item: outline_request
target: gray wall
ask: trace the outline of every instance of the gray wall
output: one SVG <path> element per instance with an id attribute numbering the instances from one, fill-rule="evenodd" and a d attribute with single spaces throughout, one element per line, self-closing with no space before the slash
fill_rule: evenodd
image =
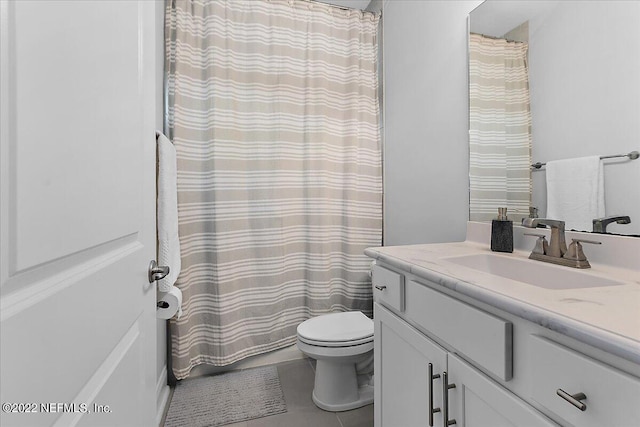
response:
<path id="1" fill-rule="evenodd" d="M 385 191 L 384 216 L 384 245 L 390 245 L 455 241 L 464 241 L 468 216 L 468 99 L 467 74 L 467 15 L 481 1 L 416 1 L 394 0 L 383 3 L 384 87 L 384 169 Z"/>

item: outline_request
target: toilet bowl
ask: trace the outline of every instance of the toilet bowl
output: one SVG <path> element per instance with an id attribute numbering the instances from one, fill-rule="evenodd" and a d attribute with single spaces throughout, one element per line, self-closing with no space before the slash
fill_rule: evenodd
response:
<path id="1" fill-rule="evenodd" d="M 297 327 L 297 346 L 303 353 L 317 361 L 312 401 L 320 408 L 329 411 L 344 411 L 364 406 L 373 402 L 373 382 L 371 378 L 373 369 L 373 338 L 374 330 L 373 321 L 359 311 L 335 313 L 318 316 L 305 321 Z"/>

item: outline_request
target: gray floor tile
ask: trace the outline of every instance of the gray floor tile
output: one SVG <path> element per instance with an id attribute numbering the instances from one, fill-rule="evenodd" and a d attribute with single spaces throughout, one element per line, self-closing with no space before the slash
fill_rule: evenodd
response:
<path id="1" fill-rule="evenodd" d="M 341 422 L 343 427 L 373 427 L 374 423 L 374 415 L 373 404 L 371 404 L 357 409 L 336 413 Z"/>
<path id="2" fill-rule="evenodd" d="M 342 427 L 335 413 L 324 411 L 316 407 L 312 400 L 312 392 L 315 375 L 312 366 L 306 359 L 278 364 L 278 371 L 287 407 L 287 413 L 271 416 L 249 421 L 247 427 L 296 427 L 300 426 L 311 427 Z"/>
<path id="3" fill-rule="evenodd" d="M 315 375 L 306 359 L 303 359 L 298 361 L 288 362 L 278 365 L 278 372 L 286 403 L 289 411 L 293 408 L 316 408 L 312 400 L 312 393 Z"/>
<path id="4" fill-rule="evenodd" d="M 287 413 L 231 424 L 225 427 L 352 427 L 373 427 L 373 404 L 355 410 L 336 413 L 324 411 L 316 407 L 312 400 L 312 393 L 315 375 L 315 359 L 300 359 L 295 361 L 285 362 L 277 365 L 279 377 L 287 406 Z"/>
<path id="5" fill-rule="evenodd" d="M 337 417 L 334 413 L 326 412 L 318 409 L 317 411 L 305 410 L 296 410 L 282 414 L 262 418 L 253 420 L 247 422 L 247 427 L 335 427 L 342 427 Z"/>

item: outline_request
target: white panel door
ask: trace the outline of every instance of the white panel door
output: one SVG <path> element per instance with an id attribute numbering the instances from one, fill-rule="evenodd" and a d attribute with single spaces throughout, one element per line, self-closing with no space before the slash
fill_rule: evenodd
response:
<path id="1" fill-rule="evenodd" d="M 422 427 L 442 425 L 442 415 L 440 411 L 433 413 L 433 418 L 429 418 L 430 402 L 434 409 L 441 407 L 442 397 L 441 373 L 446 369 L 447 352 L 379 304 L 374 303 L 374 323 L 375 327 L 374 346 L 374 393 L 375 397 L 374 412 L 374 422 L 376 427 Z M 429 378 L 429 367 L 431 363 L 432 375 L 437 378 Z"/>
<path id="2" fill-rule="evenodd" d="M 449 353 L 447 362 L 448 366 L 448 383 L 456 386 L 448 390 L 449 408 L 449 420 L 455 420 L 457 426 L 464 427 L 557 427 L 558 425 L 521 399 L 469 365 L 455 354 Z"/>
<path id="3" fill-rule="evenodd" d="M 2 426 L 152 426 L 155 418 L 155 286 L 147 282 L 147 265 L 155 256 L 154 37 L 154 4 L 150 1 L 45 1 L 3 0 L 0 4 L 0 232 L 0 333 Z"/>

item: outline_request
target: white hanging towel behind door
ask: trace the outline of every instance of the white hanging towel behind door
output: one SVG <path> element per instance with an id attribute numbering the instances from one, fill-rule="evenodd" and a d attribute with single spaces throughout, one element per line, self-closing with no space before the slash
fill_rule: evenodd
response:
<path id="1" fill-rule="evenodd" d="M 166 136 L 157 132 L 158 165 L 157 202 L 158 265 L 166 265 L 170 267 L 169 275 L 158 281 L 158 290 L 162 292 L 170 292 L 181 270 L 181 262 L 180 245 L 178 233 L 177 188 L 177 172 L 176 149 Z"/>

